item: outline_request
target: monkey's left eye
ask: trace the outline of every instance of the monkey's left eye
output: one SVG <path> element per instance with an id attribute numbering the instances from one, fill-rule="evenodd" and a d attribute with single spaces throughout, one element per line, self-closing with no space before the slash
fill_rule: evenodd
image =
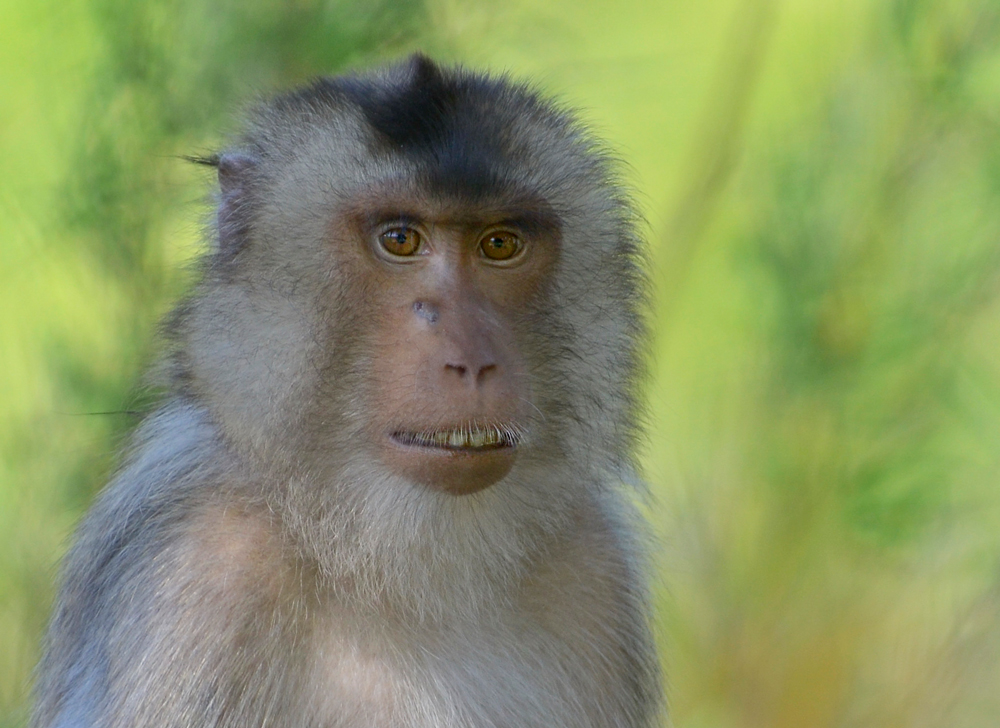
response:
<path id="1" fill-rule="evenodd" d="M 380 243 L 385 250 L 391 254 L 397 256 L 411 256 L 417 253 L 420 247 L 421 239 L 420 234 L 412 228 L 393 228 L 382 233 L 379 237 Z"/>
<path id="2" fill-rule="evenodd" d="M 502 231 L 487 234 L 480 242 L 480 248 L 485 256 L 491 260 L 504 261 L 512 258 L 520 252 L 523 246 L 518 236 L 510 232 Z"/>

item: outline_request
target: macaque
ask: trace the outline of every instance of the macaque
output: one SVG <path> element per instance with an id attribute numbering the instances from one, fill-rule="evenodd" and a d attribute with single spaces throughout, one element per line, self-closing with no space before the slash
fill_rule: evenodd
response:
<path id="1" fill-rule="evenodd" d="M 200 281 L 166 326 L 169 353 L 162 368 L 168 396 L 137 430 L 120 471 L 84 519 L 69 555 L 37 678 L 35 728 L 240 727 L 584 728 L 652 726 L 662 717 L 661 681 L 650 625 L 641 530 L 628 486 L 636 428 L 636 384 L 642 335 L 643 276 L 633 207 L 616 180 L 614 161 L 571 115 L 517 82 L 436 64 L 421 54 L 379 71 L 328 78 L 259 105 L 229 147 L 205 161 L 218 169 L 217 211 Z"/>

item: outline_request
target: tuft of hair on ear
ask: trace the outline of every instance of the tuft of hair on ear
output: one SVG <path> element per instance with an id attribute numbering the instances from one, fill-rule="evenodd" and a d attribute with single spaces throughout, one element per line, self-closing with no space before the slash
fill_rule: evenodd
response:
<path id="1" fill-rule="evenodd" d="M 202 166 L 218 167 L 219 163 L 219 154 L 211 154 L 206 156 L 198 155 L 181 155 L 180 158 L 190 163 Z"/>

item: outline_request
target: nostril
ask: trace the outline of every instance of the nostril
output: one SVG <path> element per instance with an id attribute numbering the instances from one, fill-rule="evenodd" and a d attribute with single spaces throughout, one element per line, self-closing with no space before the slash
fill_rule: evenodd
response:
<path id="1" fill-rule="evenodd" d="M 478 385 L 490 374 L 497 369 L 497 365 L 493 364 L 478 366 L 473 366 L 471 370 L 476 372 L 475 381 Z M 463 364 L 453 363 L 445 363 L 445 369 L 453 372 L 458 375 L 460 379 L 465 379 L 470 372 L 470 367 Z"/>
<path id="2" fill-rule="evenodd" d="M 494 372 L 498 367 L 494 364 L 488 364 L 481 367 L 478 372 L 477 377 L 477 382 L 481 381 L 486 378 L 486 376 Z"/>

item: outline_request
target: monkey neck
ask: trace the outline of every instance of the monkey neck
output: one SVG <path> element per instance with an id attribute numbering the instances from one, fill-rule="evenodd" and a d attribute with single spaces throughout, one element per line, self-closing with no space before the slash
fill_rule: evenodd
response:
<path id="1" fill-rule="evenodd" d="M 475 495 L 458 497 L 405 483 L 373 472 L 348 475 L 349 469 L 321 484 L 304 479 L 291 479 L 277 495 L 281 500 L 271 510 L 285 515 L 281 527 L 297 561 L 308 567 L 320 593 L 363 612 L 374 611 L 402 616 L 412 621 L 431 623 L 465 618 L 477 620 L 510 604 L 535 563 L 562 537 L 575 517 L 570 487 L 552 478 L 541 485 L 530 479 L 530 472 L 513 474 L 509 480 Z"/>
<path id="2" fill-rule="evenodd" d="M 269 534 L 265 542 L 309 599 L 333 600 L 360 613 L 377 612 L 426 623 L 467 618 L 474 620 L 511 604 L 536 562 L 560 540 L 592 497 L 580 484 L 582 473 L 526 458 L 502 483 L 470 496 L 456 496 L 402 481 L 359 457 L 337 462 L 327 460 L 293 468 L 253 466 L 256 460 L 234 450 L 205 408 L 177 397 L 146 423 L 137 437 L 136 459 L 159 462 L 147 465 L 162 498 L 171 492 L 223 513 L 243 513 L 251 531 Z M 155 432 L 168 427 L 184 434 L 167 453 Z M 180 465 L 193 476 L 178 482 L 175 477 Z M 242 548 L 235 540 L 231 550 Z"/>

